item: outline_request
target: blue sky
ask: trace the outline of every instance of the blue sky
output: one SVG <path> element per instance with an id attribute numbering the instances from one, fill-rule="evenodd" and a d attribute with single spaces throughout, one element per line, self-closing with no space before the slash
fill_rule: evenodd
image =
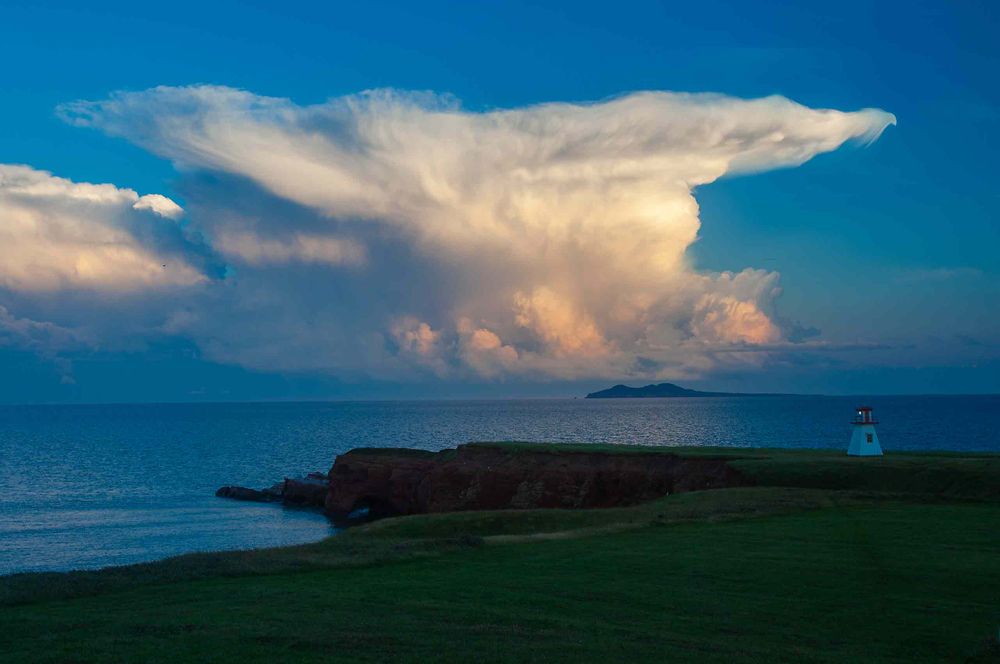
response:
<path id="1" fill-rule="evenodd" d="M 677 382 L 716 389 L 852 393 L 1000 392 L 1000 224 L 994 160 L 998 146 L 998 8 L 989 2 L 705 3 L 297 3 L 172 3 L 169 9 L 137 3 L 3 3 L 0 56 L 7 65 L 0 77 L 0 164 L 23 164 L 78 183 L 104 183 L 171 198 L 191 213 L 181 224 L 198 227 L 198 209 L 222 213 L 197 196 L 212 183 L 242 175 L 176 169 L 177 158 L 142 144 L 132 133 L 75 126 L 56 115 L 58 105 L 160 86 L 221 85 L 289 100 L 300 108 L 377 87 L 451 94 L 472 114 L 549 102 L 591 102 L 641 90 L 721 93 L 738 99 L 780 95 L 809 108 L 884 109 L 899 119 L 876 143 L 819 154 L 802 166 L 729 176 L 695 189 L 701 219 L 699 238 L 686 252 L 695 270 L 707 273 L 756 268 L 780 273 L 780 288 L 769 317 L 786 321 L 781 341 L 822 340 L 829 348 L 784 348 L 767 360 L 684 369 Z M 246 361 L 220 347 L 230 343 L 224 332 L 164 333 L 162 324 L 148 324 L 158 332 L 109 341 L 89 327 L 86 342 L 55 348 L 0 335 L 0 372 L 19 378 L 0 387 L 1 401 L 64 401 L 557 395 L 578 394 L 611 381 L 646 382 L 644 375 L 486 371 L 477 375 L 427 370 L 409 375 L 322 363 Z M 106 304 L 110 296 L 61 298 L 8 287 L 0 295 L 9 319 L 72 329 L 80 321 L 65 310 Z M 267 200 L 265 208 L 294 216 L 298 205 Z M 293 278 L 294 265 L 281 275 L 269 270 L 266 283 Z M 231 264 L 219 268 L 248 281 L 247 271 Z M 360 297 L 337 312 L 340 318 L 367 301 Z M 179 292 L 163 299 L 165 309 L 189 296 Z M 102 316 L 127 316 L 115 303 Z M 156 318 L 155 306 L 138 318 Z"/>

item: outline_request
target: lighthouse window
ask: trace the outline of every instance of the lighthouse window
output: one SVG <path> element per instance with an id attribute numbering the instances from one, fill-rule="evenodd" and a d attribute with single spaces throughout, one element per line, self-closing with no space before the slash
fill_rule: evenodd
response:
<path id="1" fill-rule="evenodd" d="M 867 436 L 866 437 L 867 443 L 872 443 L 873 441 L 873 434 L 869 433 L 865 435 Z"/>

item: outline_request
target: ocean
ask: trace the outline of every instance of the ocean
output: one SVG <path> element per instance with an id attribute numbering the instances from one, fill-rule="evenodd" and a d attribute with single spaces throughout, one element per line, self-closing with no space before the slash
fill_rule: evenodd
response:
<path id="1" fill-rule="evenodd" d="M 758 397 L 610 400 L 556 399 L 469 401 L 252 403 L 212 404 L 0 406 L 0 574 L 94 568 L 153 560 L 188 552 L 254 548 L 312 542 L 336 532 L 323 516 L 314 512 L 214 498 L 214 490 L 225 483 L 262 488 L 287 477 L 330 468 L 335 456 L 352 448 L 401 446 L 437 450 L 470 441 L 512 440 L 672 446 L 695 445 L 847 448 L 854 407 L 863 403 L 874 407 L 880 441 L 887 454 L 901 450 L 1000 451 L 1000 395 L 978 396 Z"/>

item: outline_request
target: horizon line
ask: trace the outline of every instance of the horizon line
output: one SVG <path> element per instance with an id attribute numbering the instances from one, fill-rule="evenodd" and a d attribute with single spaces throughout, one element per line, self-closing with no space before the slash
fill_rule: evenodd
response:
<path id="1" fill-rule="evenodd" d="M 723 396 L 647 397 L 624 397 L 587 399 L 586 396 L 501 396 L 474 398 L 464 397 L 410 398 L 318 398 L 205 400 L 95 401 L 47 401 L 25 402 L 0 402 L 0 408 L 14 407 L 99 406 L 205 405 L 304 404 L 345 403 L 377 403 L 422 402 L 427 403 L 444 402 L 509 401 L 578 400 L 592 402 L 619 401 L 632 399 L 641 401 L 664 400 L 718 399 L 730 396 L 734 398 L 753 397 L 865 398 L 910 397 L 1000 397 L 1000 392 L 930 393 L 819 393 L 736 392 L 732 393 L 715 393 Z"/>

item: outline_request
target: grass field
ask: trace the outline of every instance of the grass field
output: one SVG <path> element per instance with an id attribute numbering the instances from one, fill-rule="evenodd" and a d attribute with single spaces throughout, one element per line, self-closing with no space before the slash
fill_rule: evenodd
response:
<path id="1" fill-rule="evenodd" d="M 839 454 L 754 451 L 733 462 L 766 486 L 682 494 L 632 508 L 582 511 L 540 510 L 429 515 L 380 521 L 312 545 L 252 552 L 191 555 L 146 565 L 84 573 L 28 575 L 0 578 L 0 662 L 132 661 L 590 661 L 999 661 L 1000 591 L 1000 456 L 908 455 L 845 462 Z"/>

